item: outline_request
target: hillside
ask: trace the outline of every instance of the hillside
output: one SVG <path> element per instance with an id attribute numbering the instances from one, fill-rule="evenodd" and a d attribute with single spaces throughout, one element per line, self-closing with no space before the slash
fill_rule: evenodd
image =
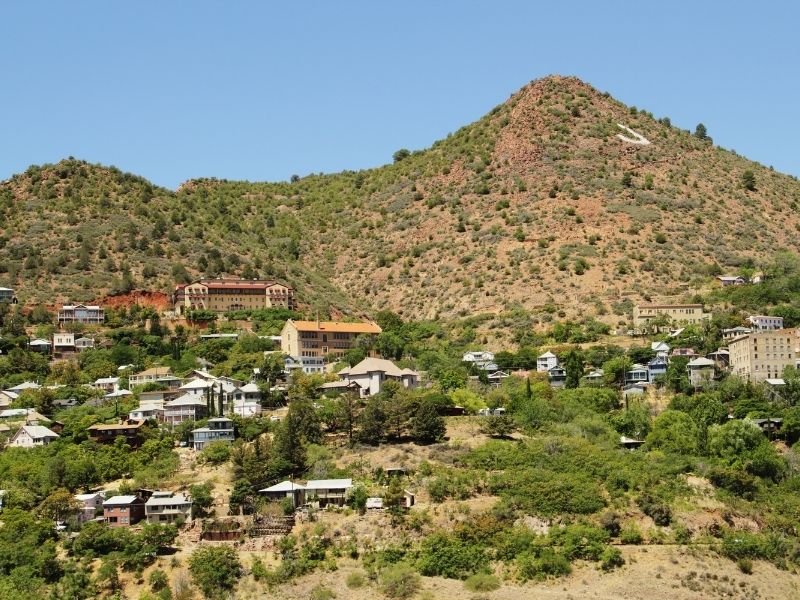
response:
<path id="1" fill-rule="evenodd" d="M 683 298 L 708 282 L 710 274 L 768 261 L 778 249 L 795 247 L 800 241 L 800 183 L 669 125 L 668 121 L 628 107 L 574 78 L 551 77 L 530 83 L 484 117 L 423 151 L 397 153 L 395 163 L 372 170 L 302 177 L 288 184 L 192 180 L 174 193 L 122 172 L 73 160 L 32 168 L 0 185 L 0 284 L 17 287 L 23 300 L 47 300 L 53 293 L 65 299 L 92 300 L 112 290 L 136 286 L 167 291 L 178 280 L 202 274 L 278 277 L 295 286 L 306 307 L 360 312 L 388 308 L 417 319 L 501 312 L 520 305 L 539 319 L 559 308 L 572 315 L 622 313 L 622 300 Z M 746 190 L 741 179 L 747 169 L 755 174 L 755 190 Z M 651 143 L 645 146 L 620 139 L 639 141 L 638 133 Z"/>

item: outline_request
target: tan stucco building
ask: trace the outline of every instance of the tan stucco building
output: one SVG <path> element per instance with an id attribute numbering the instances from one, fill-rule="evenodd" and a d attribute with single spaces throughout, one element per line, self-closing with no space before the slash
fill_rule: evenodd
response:
<path id="1" fill-rule="evenodd" d="M 293 288 L 274 281 L 243 280 L 235 279 L 202 279 L 191 283 L 177 286 L 173 295 L 174 309 L 177 314 L 184 314 L 189 310 L 207 310 L 220 313 L 238 310 L 257 310 L 277 307 L 292 310 L 296 307 Z"/>
<path id="2" fill-rule="evenodd" d="M 730 366 L 732 374 L 753 382 L 762 382 L 768 379 L 774 379 L 781 378 L 784 370 L 787 366 L 795 367 L 799 355 L 798 348 L 798 329 L 783 329 L 781 330 L 755 332 L 731 340 L 728 345 L 730 356 Z"/>
<path id="3" fill-rule="evenodd" d="M 281 351 L 293 357 L 324 357 L 328 355 L 342 355 L 352 348 L 354 342 L 357 337 L 366 335 L 375 336 L 383 331 L 376 323 L 368 322 L 349 323 L 341 322 L 297 321 L 290 319 L 285 324 L 281 334 Z"/>
<path id="4" fill-rule="evenodd" d="M 649 326 L 650 322 L 656 319 L 662 315 L 666 316 L 670 321 L 676 324 L 691 325 L 700 324 L 706 321 L 710 321 L 712 316 L 710 312 L 704 312 L 702 304 L 677 304 L 673 305 L 663 304 L 653 304 L 651 305 L 645 305 L 635 306 L 633 312 L 633 321 L 634 327 L 639 328 Z"/>

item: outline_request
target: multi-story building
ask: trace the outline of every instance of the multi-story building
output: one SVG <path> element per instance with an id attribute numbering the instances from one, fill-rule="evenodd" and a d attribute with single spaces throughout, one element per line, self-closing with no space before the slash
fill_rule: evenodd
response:
<path id="1" fill-rule="evenodd" d="M 165 524 L 179 522 L 187 522 L 191 521 L 191 515 L 192 501 L 181 494 L 174 494 L 168 491 L 156 491 L 152 495 L 145 503 L 145 515 L 147 523 L 154 523 Z"/>
<path id="2" fill-rule="evenodd" d="M 89 438 L 98 443 L 103 443 L 107 444 L 114 443 L 118 437 L 122 437 L 129 446 L 134 447 L 138 447 L 142 441 L 142 429 L 144 424 L 144 420 L 130 420 L 126 422 L 115 424 L 95 424 L 88 428 Z"/>
<path id="3" fill-rule="evenodd" d="M 770 316 L 764 315 L 750 315 L 747 320 L 751 325 L 753 331 L 761 331 L 778 330 L 783 329 L 783 325 L 784 321 L 783 317 Z"/>
<path id="4" fill-rule="evenodd" d="M 140 521 L 145 515 L 145 503 L 143 499 L 135 495 L 119 495 L 109 498 L 103 502 L 103 506 L 104 520 L 109 527 L 128 527 Z"/>
<path id="5" fill-rule="evenodd" d="M 798 329 L 782 329 L 778 330 L 755 332 L 742 336 L 730 341 L 728 345 L 731 373 L 744 379 L 755 382 L 762 382 L 768 379 L 780 379 L 784 370 L 787 366 L 795 367 L 797 359 L 800 354 L 798 347 Z"/>
<path id="6" fill-rule="evenodd" d="M 0 287 L 0 303 L 7 303 L 16 304 L 17 300 L 14 289 L 4 287 Z"/>
<path id="7" fill-rule="evenodd" d="M 58 312 L 58 324 L 71 323 L 77 323 L 93 325 L 98 325 L 104 323 L 104 311 L 100 306 L 94 305 L 88 305 L 79 304 L 75 305 L 64 305 Z"/>
<path id="8" fill-rule="evenodd" d="M 202 279 L 191 283 L 177 286 L 172 297 L 176 314 L 184 314 L 190 310 L 207 310 L 219 313 L 240 310 L 254 310 L 278 307 L 291 310 L 295 309 L 294 289 L 274 281 L 230 279 Z"/>
<path id="9" fill-rule="evenodd" d="M 173 375 L 169 367 L 153 367 L 129 376 L 129 387 L 132 387 L 149 383 L 156 383 L 164 385 L 169 388 L 175 387 L 176 388 L 181 385 L 181 380 Z"/>
<path id="10" fill-rule="evenodd" d="M 192 442 L 194 450 L 201 451 L 209 443 L 217 441 L 231 442 L 235 440 L 234 429 L 234 425 L 232 420 L 224 417 L 218 417 L 209 419 L 206 427 L 204 427 L 192 430 Z"/>
<path id="11" fill-rule="evenodd" d="M 297 321 L 289 319 L 284 326 L 281 335 L 281 343 L 282 351 L 292 357 L 324 357 L 329 355 L 340 356 L 352 348 L 356 339 L 361 336 L 376 336 L 383 331 L 376 323 L 368 322 L 347 323 L 343 322 Z"/>
<path id="12" fill-rule="evenodd" d="M 173 426 L 189 420 L 195 421 L 205 417 L 208 413 L 208 408 L 205 400 L 199 396 L 188 394 L 184 395 L 169 401 L 164 404 L 163 413 L 163 419 L 166 424 Z"/>
<path id="13" fill-rule="evenodd" d="M 711 320 L 712 314 L 704 311 L 702 304 L 677 304 L 673 305 L 664 304 L 647 305 L 635 306 L 633 310 L 633 323 L 635 328 L 649 327 L 651 322 L 658 319 L 663 316 L 667 318 L 669 322 L 677 324 L 688 325 L 693 325 L 700 324 Z"/>

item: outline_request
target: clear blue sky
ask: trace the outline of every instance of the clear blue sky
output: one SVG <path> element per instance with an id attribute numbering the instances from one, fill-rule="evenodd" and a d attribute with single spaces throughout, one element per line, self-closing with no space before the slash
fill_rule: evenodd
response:
<path id="1" fill-rule="evenodd" d="M 210 176 L 232 179 L 283 180 L 291 175 L 365 168 L 387 163 L 399 147 L 419 150 L 483 115 L 529 81 L 552 73 L 575 75 L 624 102 L 670 118 L 674 124 L 689 129 L 703 121 L 716 143 L 785 172 L 799 175 L 800 101 L 800 2 L 685 1 L 665 2 L 416 1 L 142 1 L 135 2 L 27 0 L 0 5 L 0 180 L 29 166 L 70 156 L 117 166 L 171 188 L 190 177 Z"/>

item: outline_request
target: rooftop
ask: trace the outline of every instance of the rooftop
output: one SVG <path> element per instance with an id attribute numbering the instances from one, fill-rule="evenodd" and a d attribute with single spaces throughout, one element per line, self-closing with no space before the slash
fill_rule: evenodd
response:
<path id="1" fill-rule="evenodd" d="M 134 495 L 117 495 L 119 496 L 114 496 L 108 499 L 103 502 L 103 506 L 122 505 L 128 505 L 138 500 L 138 496 Z"/>
<path id="2" fill-rule="evenodd" d="M 366 322 L 357 322 L 353 323 L 337 322 L 311 321 L 296 321 L 291 319 L 286 323 L 292 323 L 298 331 L 317 332 L 361 333 L 378 334 L 383 331 L 376 323 Z"/>

